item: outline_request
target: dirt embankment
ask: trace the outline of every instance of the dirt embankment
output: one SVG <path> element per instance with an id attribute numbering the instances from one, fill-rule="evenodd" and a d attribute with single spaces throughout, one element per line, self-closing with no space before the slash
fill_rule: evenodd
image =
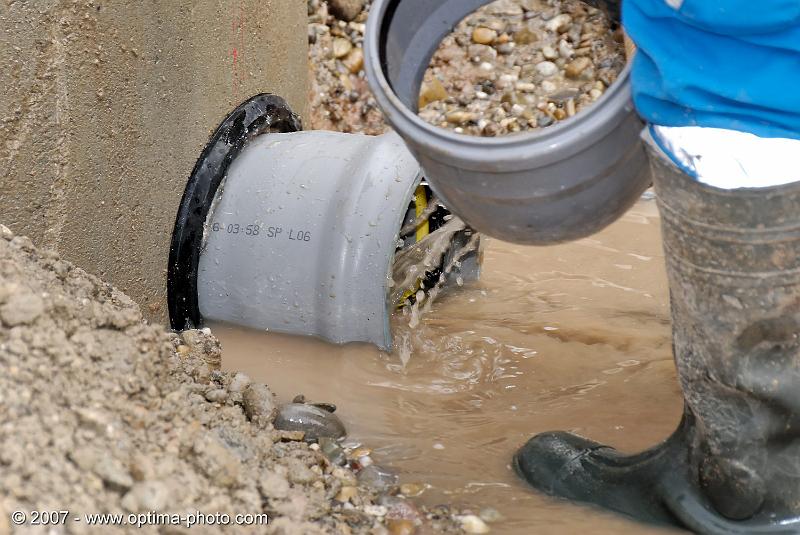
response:
<path id="1" fill-rule="evenodd" d="M 275 430 L 272 424 L 278 404 L 265 385 L 251 383 L 245 375 L 220 371 L 221 350 L 216 339 L 205 331 L 187 331 L 180 336 L 144 322 L 136 304 L 121 292 L 51 252 L 36 249 L 27 237 L 16 237 L 0 224 L 0 508 L 0 533 L 218 533 L 221 526 L 146 526 L 142 529 L 119 525 L 100 528 L 88 526 L 84 514 L 111 512 L 226 515 L 268 513 L 269 526 L 231 526 L 223 531 L 242 533 L 412 533 L 401 529 L 449 530 L 457 520 L 418 510 L 407 500 L 361 485 L 353 468 L 330 460 L 317 445 L 300 440 L 302 434 Z M 55 526 L 31 526 L 31 511 L 70 511 L 66 520 Z M 22 526 L 14 526 L 9 515 L 22 510 L 29 516 Z"/>

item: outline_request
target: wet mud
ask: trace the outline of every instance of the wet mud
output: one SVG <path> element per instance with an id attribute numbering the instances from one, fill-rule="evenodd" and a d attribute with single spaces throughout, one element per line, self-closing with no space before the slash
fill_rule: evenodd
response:
<path id="1" fill-rule="evenodd" d="M 627 452 L 639 451 L 670 435 L 680 419 L 682 403 L 671 354 L 669 306 L 657 212 L 654 200 L 642 200 L 619 221 L 595 236 L 569 244 L 550 247 L 524 247 L 487 239 L 482 280 L 443 292 L 413 329 L 402 315 L 395 317 L 395 354 L 385 354 L 368 345 L 333 346 L 319 341 L 272 333 L 259 333 L 223 325 L 212 327 L 224 346 L 223 368 L 242 369 L 255 378 L 271 377 L 271 386 L 285 398 L 304 391 L 336 402 L 352 437 L 375 446 L 374 461 L 398 472 L 400 483 L 420 490 L 419 500 L 430 505 L 444 503 L 484 514 L 493 532 L 522 534 L 543 530 L 556 533 L 657 533 L 666 531 L 628 521 L 623 518 L 539 495 L 523 485 L 510 468 L 511 454 L 533 434 L 558 429 L 574 431 Z"/>

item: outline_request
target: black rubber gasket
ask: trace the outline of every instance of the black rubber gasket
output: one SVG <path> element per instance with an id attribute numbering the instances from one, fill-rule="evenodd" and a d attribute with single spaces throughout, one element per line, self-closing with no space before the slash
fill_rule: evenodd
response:
<path id="1" fill-rule="evenodd" d="M 197 284 L 198 266 L 205 222 L 215 194 L 231 163 L 252 138 L 261 134 L 273 132 L 282 133 L 300 131 L 302 127 L 299 117 L 293 113 L 284 99 L 276 95 L 264 93 L 250 98 L 233 110 L 217 128 L 198 159 L 190 176 L 179 207 L 171 241 L 167 273 L 167 301 L 171 327 L 176 330 L 201 327 L 202 321 L 198 305 Z"/>

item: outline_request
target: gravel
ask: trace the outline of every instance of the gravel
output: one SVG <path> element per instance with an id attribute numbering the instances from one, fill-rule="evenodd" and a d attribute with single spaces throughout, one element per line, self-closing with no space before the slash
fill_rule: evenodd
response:
<path id="1" fill-rule="evenodd" d="M 388 128 L 374 98 L 369 89 L 363 68 L 363 40 L 370 1 L 362 2 L 361 10 L 354 18 L 337 18 L 339 2 L 320 0 L 308 0 L 309 21 L 308 25 L 309 47 L 310 91 L 309 96 L 310 128 L 377 135 L 385 132 Z"/>
<path id="2" fill-rule="evenodd" d="M 615 80 L 625 63 L 624 39 L 620 28 L 612 28 L 604 13 L 577 0 L 497 0 L 469 16 L 441 43 L 425 75 L 420 97 L 420 116 L 432 124 L 470 135 L 496 136 L 546 127 L 569 118 L 597 100 Z M 363 35 L 370 2 L 363 2 L 363 10 L 351 19 L 336 18 L 341 11 L 333 0 L 308 0 L 311 92 L 311 128 L 378 135 L 388 129 L 367 84 L 363 67 Z"/>
<path id="3" fill-rule="evenodd" d="M 462 21 L 440 45 L 425 76 L 421 92 L 420 117 L 432 124 L 466 134 L 484 136 L 497 136 L 542 128 L 570 118 L 596 101 L 615 80 L 626 63 L 622 31 L 612 30 L 604 13 L 577 0 L 498 0 L 480 9 Z"/>

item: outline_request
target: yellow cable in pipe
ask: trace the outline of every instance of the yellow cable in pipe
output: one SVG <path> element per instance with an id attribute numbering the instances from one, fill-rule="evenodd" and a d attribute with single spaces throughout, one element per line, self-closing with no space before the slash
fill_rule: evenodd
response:
<path id="1" fill-rule="evenodd" d="M 427 194 L 425 186 L 419 185 L 415 192 L 415 211 L 416 217 L 420 217 L 427 207 Z M 428 220 L 426 220 L 416 229 L 416 241 L 419 242 L 430 233 Z"/>
<path id="2" fill-rule="evenodd" d="M 419 185 L 416 190 L 414 199 L 415 203 L 415 216 L 419 218 L 427 207 L 427 194 L 425 186 Z M 416 230 L 416 242 L 420 241 L 430 233 L 429 221 L 425 220 Z M 422 280 L 421 278 L 416 281 L 415 288 L 407 290 L 403 295 L 400 301 L 396 306 L 401 309 L 407 299 L 413 295 L 419 288 Z"/>

